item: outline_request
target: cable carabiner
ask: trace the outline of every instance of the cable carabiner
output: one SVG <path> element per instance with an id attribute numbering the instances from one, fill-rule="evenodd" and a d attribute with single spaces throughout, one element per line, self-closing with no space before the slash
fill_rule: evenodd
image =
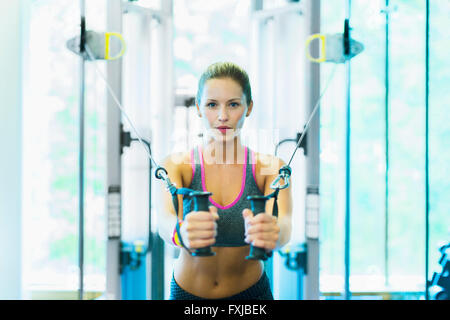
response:
<path id="1" fill-rule="evenodd" d="M 176 193 L 177 189 L 175 184 L 171 182 L 168 176 L 167 170 L 164 168 L 160 166 L 158 166 L 155 170 L 155 176 L 156 178 L 164 181 L 166 185 L 166 190 L 171 191 L 169 192 L 173 195 Z"/>
<path id="2" fill-rule="evenodd" d="M 275 180 L 274 180 L 270 186 L 273 189 L 279 189 L 279 190 L 287 188 L 290 186 L 290 178 L 292 171 L 292 170 L 287 164 L 279 169 L 279 174 Z M 284 184 L 280 185 L 280 180 L 282 179 L 284 180 Z"/>

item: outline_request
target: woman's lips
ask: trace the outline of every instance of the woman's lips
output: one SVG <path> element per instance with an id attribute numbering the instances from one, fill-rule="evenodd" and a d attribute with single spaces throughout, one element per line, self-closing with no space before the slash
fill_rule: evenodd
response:
<path id="1" fill-rule="evenodd" d="M 231 128 L 227 127 L 219 127 L 217 128 L 222 134 L 226 135 L 227 130 L 231 130 Z"/>

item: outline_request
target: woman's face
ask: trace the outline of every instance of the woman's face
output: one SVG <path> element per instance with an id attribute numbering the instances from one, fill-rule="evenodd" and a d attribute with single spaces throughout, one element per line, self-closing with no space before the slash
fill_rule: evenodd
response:
<path id="1" fill-rule="evenodd" d="M 253 106 L 253 102 L 247 105 L 245 96 L 239 83 L 230 78 L 221 78 L 217 79 L 211 79 L 205 82 L 201 98 L 200 107 L 197 103 L 197 110 L 209 135 L 216 140 L 224 142 L 232 140 L 239 135 L 240 131 L 244 123 L 245 117 L 250 115 Z"/>

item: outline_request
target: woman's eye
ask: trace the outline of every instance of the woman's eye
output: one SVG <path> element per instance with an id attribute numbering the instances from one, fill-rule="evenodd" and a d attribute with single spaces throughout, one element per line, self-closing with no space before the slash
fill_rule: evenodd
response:
<path id="1" fill-rule="evenodd" d="M 233 107 L 238 107 L 240 104 L 236 102 L 233 102 L 229 105 Z"/>
<path id="2" fill-rule="evenodd" d="M 209 108 L 214 107 L 217 105 L 215 103 L 211 102 L 207 104 L 207 107 L 211 107 Z"/>

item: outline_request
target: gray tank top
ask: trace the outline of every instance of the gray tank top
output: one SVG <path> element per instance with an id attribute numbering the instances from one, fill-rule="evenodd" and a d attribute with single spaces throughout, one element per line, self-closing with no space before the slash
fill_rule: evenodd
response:
<path id="1" fill-rule="evenodd" d="M 259 189 L 255 181 L 255 162 L 254 153 L 245 146 L 245 161 L 243 167 L 243 173 L 240 193 L 234 201 L 226 206 L 222 206 L 217 203 L 209 196 L 209 204 L 215 206 L 218 210 L 219 219 L 217 221 L 217 230 L 216 243 L 212 246 L 223 247 L 235 247 L 248 245 L 245 241 L 245 231 L 244 220 L 241 212 L 246 208 L 250 208 L 250 202 L 246 197 L 252 195 L 264 195 Z M 203 157 L 201 147 L 198 146 L 191 150 L 191 163 L 193 174 L 192 182 L 187 188 L 198 191 L 206 191 L 205 175 Z M 193 210 L 193 201 L 188 197 L 183 197 L 183 219 L 187 214 Z"/>

